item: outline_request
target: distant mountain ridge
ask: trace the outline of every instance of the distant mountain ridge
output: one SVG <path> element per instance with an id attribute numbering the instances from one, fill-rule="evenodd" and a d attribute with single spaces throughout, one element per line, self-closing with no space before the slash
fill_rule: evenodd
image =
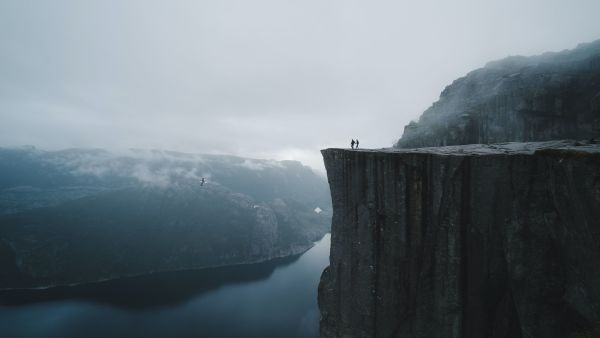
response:
<path id="1" fill-rule="evenodd" d="M 574 49 L 528 57 L 516 56 L 490 62 L 484 67 L 471 72 L 445 88 L 437 101 L 423 113 L 418 122 L 412 122 L 404 128 L 404 133 L 394 146 L 398 148 L 414 148 L 466 144 L 526 141 L 541 141 L 557 139 L 587 139 L 600 136 L 600 39 L 590 43 L 580 44 Z"/>
<path id="2" fill-rule="evenodd" d="M 260 160 L 221 155 L 199 155 L 160 151 L 134 150 L 117 153 L 101 150 L 74 149 L 54 152 L 41 151 L 34 148 L 0 149 L 0 288 L 33 287 L 80 283 L 154 272 L 256 262 L 303 252 L 328 231 L 331 214 L 330 198 L 326 181 L 300 162 Z"/>

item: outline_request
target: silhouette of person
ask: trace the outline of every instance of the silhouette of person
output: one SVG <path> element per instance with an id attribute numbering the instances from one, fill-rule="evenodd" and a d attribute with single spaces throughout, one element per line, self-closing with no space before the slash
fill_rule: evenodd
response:
<path id="1" fill-rule="evenodd" d="M 203 186 L 205 182 L 205 178 L 203 177 L 201 180 L 201 186 Z"/>
<path id="2" fill-rule="evenodd" d="M 357 138 L 355 143 L 356 145 L 356 149 L 360 148 L 359 147 L 359 141 Z"/>
<path id="3" fill-rule="evenodd" d="M 351 148 L 354 149 L 355 142 L 354 139 L 352 139 L 351 144 Z"/>

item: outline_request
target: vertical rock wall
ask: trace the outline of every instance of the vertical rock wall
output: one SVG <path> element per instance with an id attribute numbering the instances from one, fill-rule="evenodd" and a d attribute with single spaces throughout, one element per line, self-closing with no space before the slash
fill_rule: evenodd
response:
<path id="1" fill-rule="evenodd" d="M 588 330 L 600 325 L 600 145 L 575 146 L 569 141 L 485 146 L 478 145 L 391 151 L 356 151 L 329 149 L 322 151 L 328 174 L 334 208 L 330 265 L 323 273 L 319 290 L 321 337 L 562 337 L 570 333 Z"/>

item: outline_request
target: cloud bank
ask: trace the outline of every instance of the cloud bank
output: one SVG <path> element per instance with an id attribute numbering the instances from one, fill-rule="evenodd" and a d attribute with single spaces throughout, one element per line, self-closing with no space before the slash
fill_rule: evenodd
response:
<path id="1" fill-rule="evenodd" d="M 80 147 L 167 149 L 198 153 L 225 153 L 249 157 L 299 160 L 322 171 L 319 148 L 347 146 L 350 138 L 359 138 L 363 147 L 389 147 L 400 135 L 405 124 L 416 118 L 452 80 L 492 60 L 515 54 L 527 55 L 573 47 L 578 43 L 600 38 L 600 2 L 592 0 L 471 1 L 371 1 L 311 0 L 302 1 L 256 0 L 190 1 L 127 0 L 118 2 L 61 0 L 51 1 L 11 0 L 0 2 L 0 146 L 31 144 L 48 149 Z"/>

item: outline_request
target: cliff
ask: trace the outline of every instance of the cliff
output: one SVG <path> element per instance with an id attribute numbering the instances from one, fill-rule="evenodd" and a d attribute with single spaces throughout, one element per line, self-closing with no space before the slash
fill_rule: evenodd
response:
<path id="1" fill-rule="evenodd" d="M 413 122 L 406 126 L 402 137 L 394 146 L 401 148 L 427 147 L 466 144 L 529 141 L 541 141 L 563 139 L 587 139 L 600 136 L 600 40 L 579 46 L 575 49 L 529 57 L 515 56 L 489 63 L 484 67 L 471 72 L 445 88 L 436 102 L 423 113 L 418 122 Z"/>
<path id="2" fill-rule="evenodd" d="M 330 265 L 323 273 L 319 289 L 322 337 L 559 337 L 600 327 L 600 149 L 600 145 L 567 141 L 454 146 L 436 148 L 368 150 L 327 149 L 322 151 L 332 195 L 333 211 Z"/>

